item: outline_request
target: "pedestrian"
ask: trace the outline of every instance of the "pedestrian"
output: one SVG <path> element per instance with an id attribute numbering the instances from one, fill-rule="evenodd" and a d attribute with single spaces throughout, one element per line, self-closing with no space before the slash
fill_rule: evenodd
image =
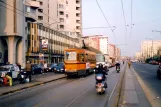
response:
<path id="1" fill-rule="evenodd" d="M 25 68 L 27 76 L 28 79 L 29 77 L 29 82 L 31 82 L 31 71 L 32 67 L 30 66 L 32 66 L 30 62 L 31 61 L 27 61 L 26 68 Z"/>
<path id="2" fill-rule="evenodd" d="M 20 63 L 17 63 L 17 67 L 18 66 L 20 71 L 21 71 L 21 67 Z"/>
<path id="3" fill-rule="evenodd" d="M 129 60 L 128 62 L 129 70 L 131 66 L 131 62 Z"/>
<path id="4" fill-rule="evenodd" d="M 48 74 L 47 73 L 47 63 L 48 62 L 44 61 L 44 73 Z"/>

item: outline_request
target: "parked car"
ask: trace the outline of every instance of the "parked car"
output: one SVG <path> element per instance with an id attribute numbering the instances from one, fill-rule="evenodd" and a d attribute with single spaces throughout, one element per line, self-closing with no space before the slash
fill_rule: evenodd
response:
<path id="1" fill-rule="evenodd" d="M 11 76 L 12 79 L 17 79 L 18 77 L 18 73 L 19 75 L 20 71 L 19 67 L 15 64 L 8 64 L 10 65 L 6 65 L 0 66 L 0 75 L 1 77 L 2 73 L 9 74 L 7 75 Z"/>
<path id="2" fill-rule="evenodd" d="M 54 68 L 55 73 L 64 73 L 65 71 L 65 67 L 63 62 L 62 62 L 58 63 L 58 64 L 55 68 L 55 70 Z"/>
<path id="3" fill-rule="evenodd" d="M 55 67 L 56 69 L 57 64 L 55 63 L 53 64 L 51 64 L 47 69 L 48 72 L 54 72 Z"/>
<path id="4" fill-rule="evenodd" d="M 160 80 L 161 78 L 161 66 L 160 64 L 157 70 L 157 76 Z"/>
<path id="5" fill-rule="evenodd" d="M 42 74 L 43 73 L 43 69 L 41 65 L 37 64 L 32 64 L 32 74 Z"/>

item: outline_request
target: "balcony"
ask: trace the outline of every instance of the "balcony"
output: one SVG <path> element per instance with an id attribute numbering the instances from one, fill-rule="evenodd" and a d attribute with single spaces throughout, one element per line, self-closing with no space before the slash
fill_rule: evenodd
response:
<path id="1" fill-rule="evenodd" d="M 31 0 L 25 3 L 26 6 L 29 6 L 33 8 L 39 8 L 40 6 L 40 2 L 36 1 L 31 1 Z"/>
<path id="2" fill-rule="evenodd" d="M 37 17 L 35 13 L 30 12 L 26 12 L 26 16 L 25 14 L 26 18 L 26 22 L 27 21 L 35 22 L 37 19 Z"/>

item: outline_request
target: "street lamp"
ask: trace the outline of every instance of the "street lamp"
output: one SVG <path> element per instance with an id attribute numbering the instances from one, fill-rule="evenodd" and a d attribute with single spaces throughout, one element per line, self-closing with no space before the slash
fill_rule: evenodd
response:
<path id="1" fill-rule="evenodd" d="M 161 31 L 156 30 L 152 30 L 152 32 L 159 32 L 161 36 Z"/>
<path id="2" fill-rule="evenodd" d="M 153 57 L 154 53 L 152 52 L 154 51 L 153 46 L 153 39 L 149 38 L 144 38 L 152 41 L 152 46 L 151 51 L 152 49 L 151 53 L 151 57 Z"/>

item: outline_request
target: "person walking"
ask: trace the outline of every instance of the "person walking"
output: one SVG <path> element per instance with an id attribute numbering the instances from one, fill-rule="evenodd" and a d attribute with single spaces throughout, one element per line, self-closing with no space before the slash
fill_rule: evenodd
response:
<path id="1" fill-rule="evenodd" d="M 44 61 L 44 73 L 48 74 L 47 73 L 47 63 L 48 62 Z"/>
<path id="2" fill-rule="evenodd" d="M 31 73 L 32 69 L 30 61 L 27 61 L 26 68 L 25 69 L 27 73 L 26 72 L 28 79 L 29 77 L 29 82 L 31 82 Z"/>
<path id="3" fill-rule="evenodd" d="M 131 61 L 128 61 L 128 64 L 130 70 L 131 65 Z"/>

